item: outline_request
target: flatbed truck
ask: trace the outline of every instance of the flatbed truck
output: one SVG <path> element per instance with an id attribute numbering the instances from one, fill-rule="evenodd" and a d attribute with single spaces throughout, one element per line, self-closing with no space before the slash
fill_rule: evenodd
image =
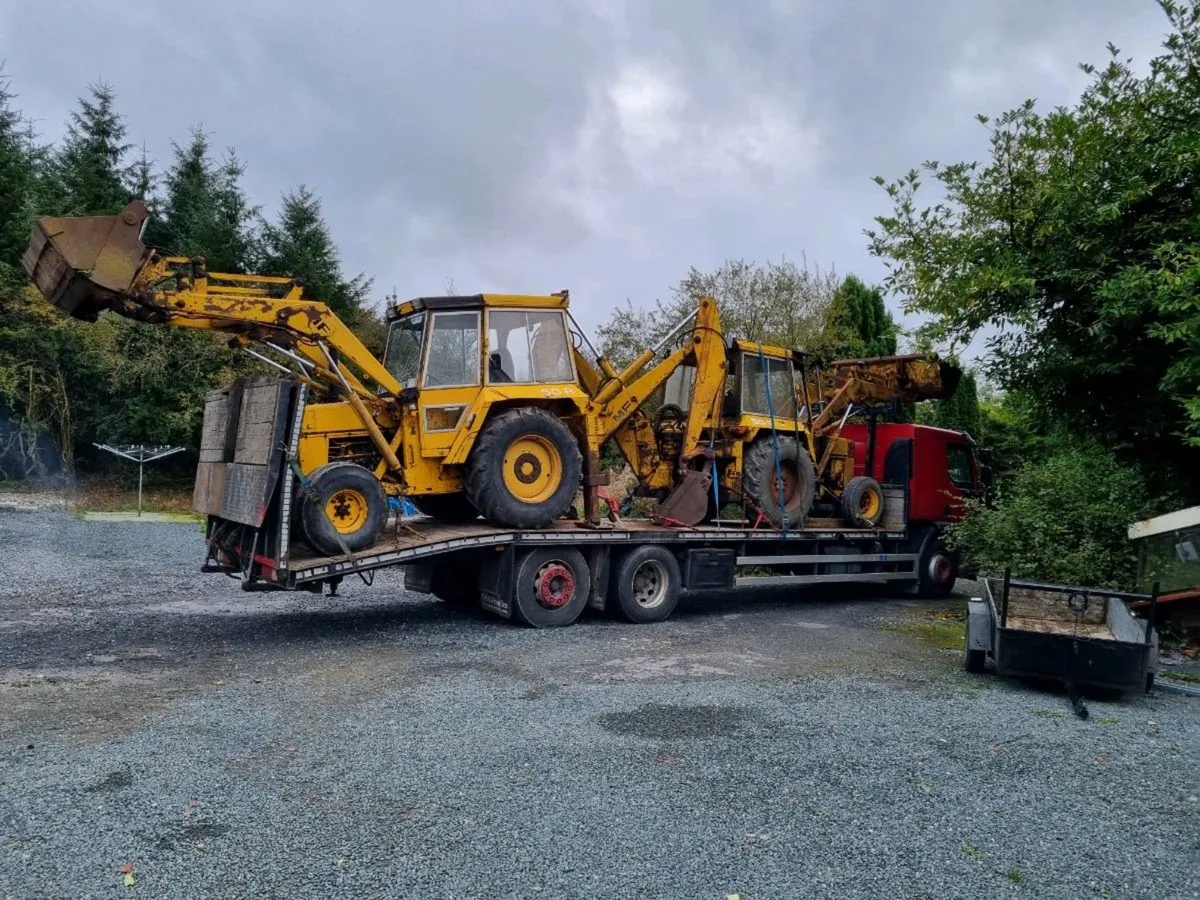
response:
<path id="1" fill-rule="evenodd" d="M 637 623 L 661 621 L 673 612 L 681 591 L 784 584 L 873 583 L 924 595 L 948 595 L 958 574 L 956 560 L 941 544 L 942 528 L 958 515 L 963 497 L 979 492 L 981 472 L 968 435 L 916 425 L 846 425 L 846 435 L 856 442 L 856 470 L 877 477 L 883 488 L 885 509 L 877 527 L 849 527 L 835 517 L 810 517 L 801 528 L 780 529 L 767 522 L 717 521 L 698 527 L 670 527 L 612 516 L 600 529 L 567 518 L 541 529 L 512 529 L 484 522 L 447 524 L 425 517 L 398 517 L 371 548 L 329 556 L 311 551 L 300 538 L 294 515 L 307 484 L 295 462 L 309 388 L 299 381 L 270 377 L 245 379 L 207 396 L 193 507 L 206 516 L 206 557 L 202 570 L 237 576 L 244 590 L 334 590 L 349 575 L 369 582 L 382 567 L 405 566 L 406 589 L 433 594 L 450 603 L 475 603 L 500 616 L 538 627 L 571 625 L 586 608 L 611 611 Z"/>

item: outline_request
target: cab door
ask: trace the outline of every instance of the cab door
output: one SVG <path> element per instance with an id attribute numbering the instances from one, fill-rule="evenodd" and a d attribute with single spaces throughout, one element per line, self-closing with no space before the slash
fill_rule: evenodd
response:
<path id="1" fill-rule="evenodd" d="M 418 399 L 421 456 L 445 457 L 457 436 L 467 411 L 479 393 L 482 373 L 481 310 L 433 311 L 427 333 Z"/>

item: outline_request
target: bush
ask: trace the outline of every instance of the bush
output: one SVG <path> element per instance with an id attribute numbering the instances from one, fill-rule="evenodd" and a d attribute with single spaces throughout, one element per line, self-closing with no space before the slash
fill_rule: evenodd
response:
<path id="1" fill-rule="evenodd" d="M 1024 463 L 1007 486 L 1000 486 L 987 504 L 973 500 L 964 521 L 950 529 L 947 541 L 984 574 L 999 575 L 1010 566 L 1015 577 L 1061 583 L 1131 589 L 1136 575 L 1136 553 L 1125 532 L 1129 524 L 1149 514 L 1151 505 L 1140 473 L 1119 463 L 1110 452 L 1093 444 L 1077 444 L 1053 448 L 1043 459 Z"/>

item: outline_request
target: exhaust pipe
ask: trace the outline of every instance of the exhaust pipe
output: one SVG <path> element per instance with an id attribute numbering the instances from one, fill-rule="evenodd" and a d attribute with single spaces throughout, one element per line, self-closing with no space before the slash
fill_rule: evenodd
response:
<path id="1" fill-rule="evenodd" d="M 147 252 L 141 241 L 142 226 L 151 214 L 143 201 L 135 199 L 121 214 L 113 216 L 67 217 L 40 217 L 35 221 L 30 242 L 23 257 L 23 265 L 32 282 L 50 303 L 61 311 L 77 319 L 93 321 L 119 297 L 130 289 Z"/>

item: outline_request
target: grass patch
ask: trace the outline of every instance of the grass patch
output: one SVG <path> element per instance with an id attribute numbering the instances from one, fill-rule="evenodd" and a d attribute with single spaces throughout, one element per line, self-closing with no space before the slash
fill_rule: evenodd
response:
<path id="1" fill-rule="evenodd" d="M 920 642 L 941 650 L 963 650 L 965 646 L 965 610 L 953 609 L 916 609 L 911 611 L 910 618 L 888 621 L 883 624 L 883 629 L 915 637 Z"/>
<path id="2" fill-rule="evenodd" d="M 1117 725 L 1120 721 L 1116 718 L 1111 716 L 1102 716 L 1096 719 L 1097 724 L 1107 726 Z"/>
<path id="3" fill-rule="evenodd" d="M 1041 708 L 1035 708 L 1031 711 L 1034 716 L 1045 718 L 1058 719 L 1064 718 L 1065 714 L 1062 710 Z"/>
<path id="4" fill-rule="evenodd" d="M 1191 684 L 1200 684 L 1200 673 L 1190 672 L 1180 672 L 1165 670 L 1159 670 L 1158 677 L 1180 682 Z"/>
<path id="5" fill-rule="evenodd" d="M 985 860 L 985 854 L 978 848 L 968 841 L 964 841 L 962 847 L 962 852 L 965 859 L 977 862 L 981 862 Z"/>
<path id="6" fill-rule="evenodd" d="M 1017 868 L 1013 867 L 1008 869 L 1005 874 L 1009 881 L 1017 885 L 1025 883 L 1026 879 L 1023 873 Z"/>

